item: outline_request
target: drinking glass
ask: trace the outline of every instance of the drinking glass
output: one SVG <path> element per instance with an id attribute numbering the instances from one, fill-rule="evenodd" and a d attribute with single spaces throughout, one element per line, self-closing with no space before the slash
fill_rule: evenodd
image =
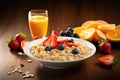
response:
<path id="1" fill-rule="evenodd" d="M 37 9 L 35 10 L 30 10 L 28 14 L 29 27 L 32 38 L 33 38 L 36 36 L 42 37 L 41 38 L 46 36 L 47 35 L 48 25 L 48 11 L 47 10 Z"/>

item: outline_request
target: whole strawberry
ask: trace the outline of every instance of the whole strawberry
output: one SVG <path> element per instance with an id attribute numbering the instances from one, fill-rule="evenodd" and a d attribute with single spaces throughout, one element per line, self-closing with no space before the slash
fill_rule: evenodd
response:
<path id="1" fill-rule="evenodd" d="M 110 42 L 106 41 L 102 41 L 102 43 L 98 42 L 100 43 L 99 48 L 100 51 L 106 53 L 107 54 L 111 53 L 111 51 L 112 47 Z"/>
<path id="2" fill-rule="evenodd" d="M 20 44 L 19 43 L 17 40 L 10 40 L 8 44 L 9 48 L 11 49 L 18 50 Z"/>
<path id="3" fill-rule="evenodd" d="M 16 34 L 14 38 L 21 44 L 22 40 L 25 40 L 25 36 L 27 36 L 23 33 L 21 32 L 17 34 Z"/>

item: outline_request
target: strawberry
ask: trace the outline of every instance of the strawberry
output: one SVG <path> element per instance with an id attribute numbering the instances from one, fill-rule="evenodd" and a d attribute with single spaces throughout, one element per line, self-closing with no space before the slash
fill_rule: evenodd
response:
<path id="1" fill-rule="evenodd" d="M 11 50 L 12 49 L 18 50 L 20 44 L 19 43 L 17 40 L 10 40 L 8 44 L 8 46 Z"/>
<path id="2" fill-rule="evenodd" d="M 66 45 L 70 47 L 74 46 L 77 47 L 78 45 L 74 43 L 66 42 L 65 43 Z"/>
<path id="3" fill-rule="evenodd" d="M 50 48 L 56 48 L 57 46 L 57 35 L 55 34 L 51 34 L 49 37 L 44 40 L 42 44 L 44 45 L 42 46 L 48 46 L 48 45 L 52 47 Z"/>
<path id="4" fill-rule="evenodd" d="M 30 42 L 26 40 L 22 40 L 21 44 L 21 48 L 23 51 L 23 48 L 27 42 Z"/>
<path id="5" fill-rule="evenodd" d="M 66 37 L 66 39 L 58 38 L 57 41 L 58 44 L 62 44 L 69 41 Z"/>
<path id="6" fill-rule="evenodd" d="M 114 62 L 114 58 L 115 58 L 113 54 L 109 53 L 111 54 L 108 54 L 104 56 L 98 58 L 98 61 L 104 65 L 107 66 L 112 66 Z"/>
<path id="7" fill-rule="evenodd" d="M 36 36 L 32 39 L 35 40 L 40 39 L 40 36 Z"/>
<path id="8" fill-rule="evenodd" d="M 60 36 L 60 33 L 55 30 L 52 30 L 52 34 L 57 34 L 55 35 Z"/>
<path id="9" fill-rule="evenodd" d="M 18 40 L 18 41 L 21 45 L 21 41 L 24 40 L 25 40 L 25 36 L 27 36 L 23 33 L 21 32 L 17 34 L 16 34 L 14 38 L 17 40 Z"/>
<path id="10" fill-rule="evenodd" d="M 110 42 L 106 41 L 101 43 L 100 42 L 99 49 L 100 51 L 105 53 L 108 54 L 111 52 L 112 47 Z"/>

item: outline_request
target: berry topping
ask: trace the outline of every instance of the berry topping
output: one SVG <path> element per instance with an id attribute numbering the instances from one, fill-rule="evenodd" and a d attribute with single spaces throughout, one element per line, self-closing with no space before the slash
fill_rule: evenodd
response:
<path id="1" fill-rule="evenodd" d="M 53 48 L 56 48 L 57 46 L 57 35 L 55 34 L 51 34 L 50 36 L 43 41 L 43 46 L 45 46 L 50 45 L 52 49 Z"/>
<path id="2" fill-rule="evenodd" d="M 60 31 L 60 35 L 62 36 L 66 36 L 66 32 L 64 31 Z"/>
<path id="3" fill-rule="evenodd" d="M 51 46 L 46 46 L 45 49 L 45 51 L 51 51 Z"/>
<path id="4" fill-rule="evenodd" d="M 74 43 L 74 40 L 72 39 L 69 40 L 70 43 Z"/>
<path id="5" fill-rule="evenodd" d="M 79 35 L 75 33 L 74 35 L 73 33 L 73 37 L 78 38 L 79 38 Z"/>
<path id="6" fill-rule="evenodd" d="M 74 48 L 72 51 L 73 54 L 78 54 L 79 53 L 78 49 Z"/>
<path id="7" fill-rule="evenodd" d="M 73 34 L 73 28 L 72 27 L 68 27 L 67 31 L 68 30 L 71 31 Z"/>
<path id="8" fill-rule="evenodd" d="M 60 50 L 64 50 L 64 45 L 63 44 L 59 44 L 57 49 Z"/>
<path id="9" fill-rule="evenodd" d="M 57 34 L 55 35 L 60 36 L 60 33 L 55 30 L 52 30 L 52 34 Z"/>
<path id="10" fill-rule="evenodd" d="M 71 37 L 72 37 L 72 33 L 73 34 L 70 30 L 66 30 L 66 36 Z"/>
<path id="11" fill-rule="evenodd" d="M 67 39 L 59 38 L 58 37 L 57 42 L 58 44 L 62 44 L 69 41 L 67 40 L 69 39 L 65 38 Z"/>

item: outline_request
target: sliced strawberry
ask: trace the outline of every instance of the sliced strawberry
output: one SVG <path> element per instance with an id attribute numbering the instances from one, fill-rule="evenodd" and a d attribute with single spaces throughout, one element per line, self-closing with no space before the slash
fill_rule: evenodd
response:
<path id="1" fill-rule="evenodd" d="M 69 41 L 67 40 L 69 39 L 65 38 L 67 39 L 59 38 L 58 37 L 57 42 L 58 44 L 62 44 Z"/>
<path id="2" fill-rule="evenodd" d="M 57 35 L 56 34 L 52 34 L 51 36 L 52 38 L 50 44 L 51 48 L 56 48 L 57 46 Z"/>
<path id="3" fill-rule="evenodd" d="M 55 35 L 60 36 L 60 33 L 55 30 L 52 30 L 52 34 L 57 34 Z"/>
<path id="4" fill-rule="evenodd" d="M 98 61 L 106 66 L 111 66 L 114 62 L 114 55 L 113 54 L 110 54 L 103 56 L 99 58 L 98 57 Z"/>
<path id="5" fill-rule="evenodd" d="M 65 44 L 70 47 L 74 46 L 77 47 L 78 45 L 78 44 L 66 42 Z"/>
<path id="6" fill-rule="evenodd" d="M 52 37 L 50 36 L 48 37 L 43 41 L 42 45 L 45 46 L 49 45 L 51 41 Z"/>
<path id="7" fill-rule="evenodd" d="M 55 34 L 51 34 L 51 36 L 50 36 L 43 41 L 43 46 L 47 46 L 48 45 L 52 47 L 50 48 L 56 48 L 57 46 L 57 35 Z"/>

